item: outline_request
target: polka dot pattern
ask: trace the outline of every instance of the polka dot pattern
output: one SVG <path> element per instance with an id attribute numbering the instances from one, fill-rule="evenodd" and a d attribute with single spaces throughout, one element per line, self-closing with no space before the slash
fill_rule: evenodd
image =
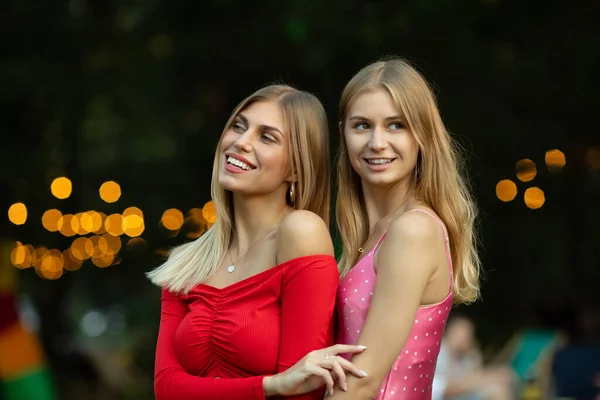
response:
<path id="1" fill-rule="evenodd" d="M 408 338 L 389 373 L 384 380 L 376 400 L 388 400 L 392 399 L 401 400 L 409 399 L 414 400 L 430 400 L 432 395 L 432 383 L 437 359 L 440 349 L 440 338 L 443 333 L 446 321 L 452 305 L 452 289 L 448 295 L 440 304 L 419 307 Z M 338 292 L 337 304 L 339 329 L 336 343 L 356 344 L 365 321 L 373 294 L 376 278 L 373 262 L 373 251 L 371 251 L 353 267 L 341 282 Z M 452 271 L 447 235 L 442 225 L 446 241 L 446 250 L 450 271 Z M 423 210 L 413 210 L 426 213 L 440 222 L 436 217 Z M 376 249 L 383 238 L 383 236 L 374 248 Z"/>

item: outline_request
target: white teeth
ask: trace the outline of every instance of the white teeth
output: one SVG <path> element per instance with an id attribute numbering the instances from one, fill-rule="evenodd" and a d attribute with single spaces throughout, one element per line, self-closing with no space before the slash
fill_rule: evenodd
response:
<path id="1" fill-rule="evenodd" d="M 378 165 L 390 163 L 393 159 L 384 158 L 386 159 L 380 158 L 382 159 L 366 159 L 366 161 L 370 164 Z"/>
<path id="2" fill-rule="evenodd" d="M 234 165 L 248 171 L 252 170 L 252 168 L 247 164 L 241 161 L 230 156 L 230 157 L 227 158 L 227 163 L 230 164 Z"/>

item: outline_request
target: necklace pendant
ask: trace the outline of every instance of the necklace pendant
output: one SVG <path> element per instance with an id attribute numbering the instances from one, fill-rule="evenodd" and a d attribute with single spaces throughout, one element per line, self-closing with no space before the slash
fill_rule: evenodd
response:
<path id="1" fill-rule="evenodd" d="M 227 267 L 227 271 L 230 273 L 234 272 L 235 270 L 235 266 L 233 265 L 231 265 Z"/>
<path id="2" fill-rule="evenodd" d="M 362 247 L 358 249 L 359 254 L 360 253 L 363 253 L 364 251 L 364 250 Z"/>

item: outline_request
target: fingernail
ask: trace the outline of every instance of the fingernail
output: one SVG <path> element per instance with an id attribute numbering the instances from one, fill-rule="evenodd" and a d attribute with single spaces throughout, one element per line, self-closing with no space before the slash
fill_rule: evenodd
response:
<path id="1" fill-rule="evenodd" d="M 359 345 L 357 346 L 359 349 L 363 349 L 363 350 L 367 348 L 366 346 Z"/>
<path id="2" fill-rule="evenodd" d="M 365 377 L 369 375 L 365 372 L 366 371 L 361 370 L 360 369 L 360 373 Z"/>
<path id="3" fill-rule="evenodd" d="M 333 395 L 333 387 L 330 391 L 330 395 Z"/>
<path id="4" fill-rule="evenodd" d="M 347 383 L 344 383 L 344 390 L 347 391 L 348 390 L 347 387 Z"/>

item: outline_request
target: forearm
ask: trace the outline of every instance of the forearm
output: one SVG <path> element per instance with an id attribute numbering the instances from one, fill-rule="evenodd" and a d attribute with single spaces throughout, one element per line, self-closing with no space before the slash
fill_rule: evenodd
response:
<path id="1" fill-rule="evenodd" d="M 183 371 L 172 370 L 170 371 L 163 371 L 155 380 L 155 395 L 157 400 L 221 400 L 225 399 L 238 400 L 265 400 L 265 391 L 263 388 L 263 376 L 259 376 L 247 378 L 222 378 L 220 379 L 199 377 L 188 374 Z"/>

